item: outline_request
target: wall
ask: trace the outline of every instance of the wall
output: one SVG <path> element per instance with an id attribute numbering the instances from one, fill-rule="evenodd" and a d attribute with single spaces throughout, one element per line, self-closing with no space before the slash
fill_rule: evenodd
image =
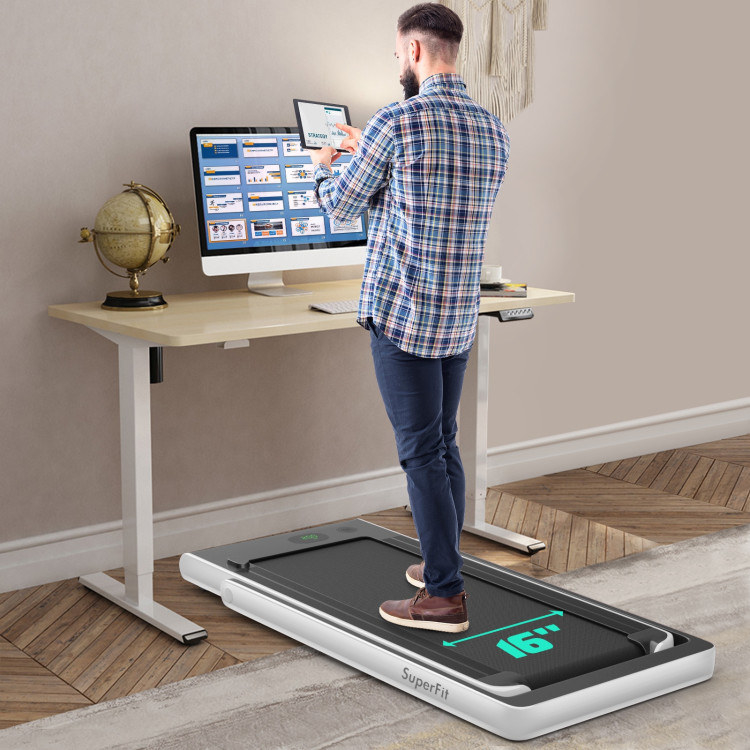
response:
<path id="1" fill-rule="evenodd" d="M 502 342 L 493 348 L 493 370 L 499 382 L 511 381 L 519 397 L 505 398 L 501 387 L 492 389 L 489 445 L 497 445 L 741 398 L 748 395 L 747 372 L 750 356 L 744 343 L 750 308 L 746 285 L 750 264 L 745 220 L 750 152 L 744 130 L 750 110 L 743 80 L 750 63 L 742 28 L 750 19 L 750 5 L 739 0 L 720 0 L 709 7 L 693 0 L 577 0 L 551 2 L 550 29 L 537 35 L 537 100 L 511 124 L 511 166 L 495 218 L 491 255 L 501 260 L 510 277 L 533 280 L 536 286 L 575 290 L 576 305 L 540 311 L 534 324 L 503 329 Z"/>
<path id="2" fill-rule="evenodd" d="M 0 543 L 117 520 L 120 516 L 116 360 L 114 346 L 86 329 L 47 318 L 46 305 L 98 298 L 121 283 L 98 266 L 90 245 L 77 245 L 79 227 L 92 224 L 99 206 L 133 178 L 162 193 L 183 228 L 168 266 L 153 269 L 147 281 L 165 294 L 242 286 L 242 278 L 206 279 L 199 266 L 187 133 L 196 124 L 291 124 L 293 96 L 348 101 L 355 122 L 363 123 L 378 106 L 401 97 L 393 53 L 395 18 L 412 2 L 382 0 L 377 6 L 322 0 L 314 17 L 301 0 L 199 2 L 195 0 L 35 0 L 2 0 L 0 130 L 4 146 L 0 212 L 2 231 L 0 410 Z M 511 165 L 492 224 L 487 255 L 516 280 L 577 292 L 577 304 L 539 311 L 533 323 L 494 329 L 489 445 L 496 446 L 734 399 L 747 395 L 748 260 L 745 216 L 748 148 L 739 131 L 749 119 L 744 74 L 749 62 L 742 35 L 750 20 L 750 8 L 741 0 L 717 0 L 711 14 L 699 0 L 552 0 L 549 31 L 537 34 L 537 101 L 510 124 Z M 396 466 L 396 454 L 373 377 L 365 333 L 349 331 L 255 342 L 248 348 L 226 352 L 210 346 L 165 352 L 165 382 L 153 388 L 155 509 L 161 511 Z M 289 279 L 321 278 L 320 271 Z"/>

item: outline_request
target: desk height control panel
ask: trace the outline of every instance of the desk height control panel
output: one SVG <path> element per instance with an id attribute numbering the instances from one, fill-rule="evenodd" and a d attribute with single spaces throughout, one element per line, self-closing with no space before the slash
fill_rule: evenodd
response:
<path id="1" fill-rule="evenodd" d="M 497 317 L 502 322 L 507 322 L 530 319 L 534 317 L 533 308 L 527 307 L 525 308 L 517 308 L 497 311 Z"/>

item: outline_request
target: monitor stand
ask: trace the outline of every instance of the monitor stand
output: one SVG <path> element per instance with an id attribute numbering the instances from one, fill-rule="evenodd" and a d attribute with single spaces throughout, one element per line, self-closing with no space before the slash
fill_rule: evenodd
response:
<path id="1" fill-rule="evenodd" d="M 285 286 L 283 279 L 283 275 L 281 271 L 274 272 L 261 272 L 251 273 L 248 275 L 247 286 L 249 292 L 259 294 L 266 296 L 287 296 L 312 294 L 312 292 L 293 287 Z"/>

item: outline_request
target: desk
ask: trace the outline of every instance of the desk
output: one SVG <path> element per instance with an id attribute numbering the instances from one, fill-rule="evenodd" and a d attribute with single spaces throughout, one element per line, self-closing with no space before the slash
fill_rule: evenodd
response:
<path id="1" fill-rule="evenodd" d="M 312 294 L 292 297 L 263 297 L 244 290 L 175 295 L 168 297 L 169 306 L 165 310 L 129 312 L 102 310 L 99 302 L 49 306 L 50 316 L 86 326 L 118 346 L 122 492 L 124 585 L 101 572 L 81 577 L 80 582 L 186 644 L 206 637 L 205 629 L 153 601 L 153 529 L 150 376 L 150 346 L 182 347 L 357 327 L 355 314 L 329 315 L 307 309 L 310 303 L 358 298 L 360 280 L 296 285 Z M 467 369 L 460 413 L 460 441 L 467 481 L 465 530 L 531 553 L 543 549 L 545 543 L 485 523 L 489 346 L 491 314 L 501 310 L 574 302 L 573 293 L 530 288 L 527 298 L 482 298 L 477 338 Z"/>

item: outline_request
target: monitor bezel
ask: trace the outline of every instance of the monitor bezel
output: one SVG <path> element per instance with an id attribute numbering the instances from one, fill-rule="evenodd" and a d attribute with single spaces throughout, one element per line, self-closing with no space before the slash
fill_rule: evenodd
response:
<path id="1" fill-rule="evenodd" d="M 226 248 L 209 250 L 206 235 L 206 215 L 203 203 L 203 189 L 198 150 L 198 136 L 209 135 L 299 135 L 298 127 L 291 126 L 196 126 L 190 129 L 190 146 L 196 207 L 197 225 L 203 269 L 207 275 L 216 275 L 355 265 L 364 263 L 366 254 L 368 221 L 366 212 L 363 217 L 364 238 L 357 240 L 350 240 L 298 243 L 291 245 L 267 245 L 257 249 L 245 248 Z"/>

